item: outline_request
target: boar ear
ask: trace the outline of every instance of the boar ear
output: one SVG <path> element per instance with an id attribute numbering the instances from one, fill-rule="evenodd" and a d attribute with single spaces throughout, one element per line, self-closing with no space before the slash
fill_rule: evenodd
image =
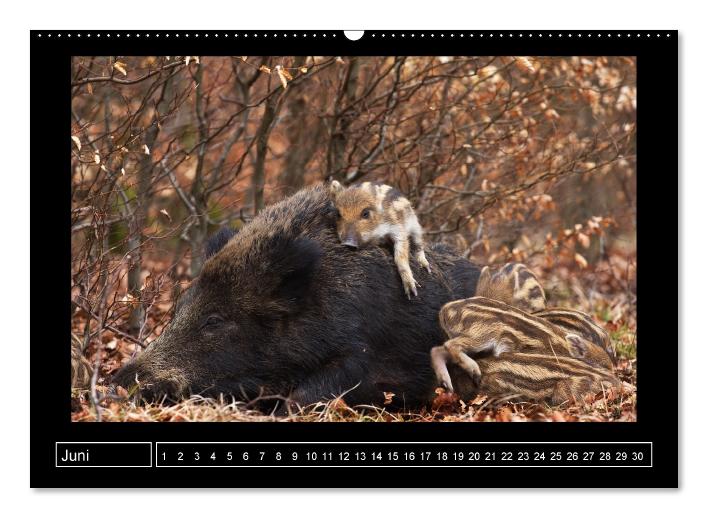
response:
<path id="1" fill-rule="evenodd" d="M 222 227 L 218 232 L 209 238 L 205 246 L 204 254 L 207 259 L 219 252 L 237 232 L 228 227 Z"/>
<path id="2" fill-rule="evenodd" d="M 344 188 L 341 184 L 341 183 L 336 180 L 332 180 L 330 183 L 329 187 L 329 191 L 331 195 L 335 196 L 340 193 L 344 190 Z"/>
<path id="3" fill-rule="evenodd" d="M 273 277 L 273 281 L 267 288 L 267 302 L 263 305 L 271 316 L 279 316 L 295 313 L 306 305 L 313 292 L 312 283 L 321 263 L 322 249 L 317 242 L 308 238 L 301 237 L 293 239 L 279 239 L 272 248 L 267 275 Z"/>

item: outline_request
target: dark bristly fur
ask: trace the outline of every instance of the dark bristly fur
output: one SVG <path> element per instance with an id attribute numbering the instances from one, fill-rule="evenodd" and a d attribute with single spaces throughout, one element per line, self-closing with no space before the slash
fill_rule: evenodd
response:
<path id="1" fill-rule="evenodd" d="M 205 257 L 208 259 L 224 247 L 226 244 L 237 232 L 227 227 L 222 227 L 219 231 L 212 236 L 210 238 L 207 242 L 205 249 Z"/>
<path id="2" fill-rule="evenodd" d="M 349 404 L 366 403 L 383 404 L 385 391 L 395 393 L 394 404 L 416 405 L 428 401 L 432 392 L 434 379 L 429 360 L 429 349 L 445 339 L 438 323 L 438 312 L 444 303 L 473 295 L 480 269 L 442 247 L 430 247 L 425 251 L 433 267 L 433 275 L 416 275 L 423 286 L 419 297 L 409 301 L 405 296 L 391 254 L 379 247 L 351 251 L 341 245 L 337 236 L 328 193 L 322 186 L 303 190 L 265 210 L 230 239 L 204 263 L 203 272 L 184 293 L 177 304 L 173 320 L 158 339 L 114 377 L 117 384 L 131 387 L 137 379 L 143 395 L 178 397 L 192 393 L 208 395 L 228 394 L 240 399 L 268 395 L 289 396 L 303 405 L 347 392 L 345 398 Z M 418 265 L 411 265 L 417 274 L 421 273 Z"/>

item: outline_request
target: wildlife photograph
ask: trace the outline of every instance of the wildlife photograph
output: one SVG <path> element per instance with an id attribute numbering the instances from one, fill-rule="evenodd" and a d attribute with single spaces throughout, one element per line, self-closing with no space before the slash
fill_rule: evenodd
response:
<path id="1" fill-rule="evenodd" d="M 65 344 L 71 375 L 72 422 L 635 422 L 637 398 L 637 285 L 636 58 L 628 56 L 72 56 L 71 65 L 71 171 L 71 344 Z"/>

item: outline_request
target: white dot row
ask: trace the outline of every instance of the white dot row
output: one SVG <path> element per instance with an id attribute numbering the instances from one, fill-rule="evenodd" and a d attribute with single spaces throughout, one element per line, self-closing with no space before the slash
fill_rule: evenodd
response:
<path id="1" fill-rule="evenodd" d="M 225 32 L 221 33 L 213 32 L 171 33 L 167 32 L 153 33 L 148 32 L 140 33 L 73 33 L 47 33 L 39 32 L 35 34 L 37 38 L 83 38 L 172 38 L 240 38 L 269 38 L 267 37 L 276 38 L 280 37 L 285 38 L 291 37 L 295 38 L 299 37 L 304 38 L 336 38 L 338 34 L 330 33 L 271 33 L 267 32 L 255 33 L 231 33 Z"/>
<path id="2" fill-rule="evenodd" d="M 373 32 L 365 33 L 364 37 L 385 39 L 386 38 L 428 38 L 433 39 L 458 38 L 462 39 L 469 38 L 497 39 L 512 38 L 528 38 L 532 39 L 553 38 L 605 39 L 659 38 L 664 39 L 672 37 L 672 33 L 650 32 L 643 32 L 529 32 L 458 32 L 441 33 L 429 32 Z M 227 32 L 144 32 L 78 32 L 70 33 L 38 32 L 34 34 L 38 38 L 250 38 L 338 38 L 337 33 L 315 32 L 253 32 L 249 33 Z"/>
<path id="3" fill-rule="evenodd" d="M 671 33 L 649 32 L 631 32 L 627 33 L 619 32 L 596 33 L 590 32 L 581 33 L 563 32 L 486 32 L 436 33 L 430 32 L 408 33 L 395 33 L 381 32 L 368 35 L 373 38 L 377 37 L 382 38 L 390 37 L 391 38 L 404 38 L 408 37 L 413 38 L 423 38 L 427 37 L 432 38 L 472 38 L 476 37 L 481 38 L 497 39 L 502 38 L 587 38 L 585 39 L 610 38 L 669 38 L 673 35 Z"/>

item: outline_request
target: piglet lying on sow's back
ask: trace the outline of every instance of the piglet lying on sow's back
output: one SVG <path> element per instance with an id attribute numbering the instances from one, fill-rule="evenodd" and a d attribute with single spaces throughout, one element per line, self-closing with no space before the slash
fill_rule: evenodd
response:
<path id="1" fill-rule="evenodd" d="M 138 380 L 142 396 L 177 398 L 195 393 L 213 397 L 223 393 L 243 400 L 265 395 L 283 395 L 305 405 L 345 393 L 348 404 L 383 404 L 385 392 L 395 392 L 394 403 L 409 406 L 427 402 L 433 393 L 435 379 L 430 366 L 430 349 L 445 340 L 438 323 L 438 313 L 444 302 L 473 296 L 480 269 L 442 247 L 426 250 L 433 274 L 414 272 L 422 284 L 417 298 L 410 300 L 404 295 L 390 249 L 379 247 L 351 250 L 341 244 L 336 234 L 333 208 L 326 189 L 320 186 L 301 191 L 275 205 L 270 206 L 228 241 L 220 236 L 222 247 L 212 246 L 202 272 L 177 301 L 174 317 L 161 336 L 133 361 L 118 372 L 113 382 L 129 388 Z"/>

